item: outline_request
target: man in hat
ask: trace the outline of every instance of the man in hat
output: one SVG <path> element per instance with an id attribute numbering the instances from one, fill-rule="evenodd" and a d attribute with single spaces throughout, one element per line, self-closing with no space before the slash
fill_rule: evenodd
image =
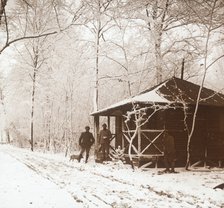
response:
<path id="1" fill-rule="evenodd" d="M 109 155 L 110 139 L 112 136 L 111 132 L 108 128 L 107 130 L 107 125 L 105 123 L 101 126 L 104 128 L 100 131 L 99 136 L 99 140 L 101 147 L 101 149 L 103 153 L 103 160 L 107 160 Z"/>
<path id="2" fill-rule="evenodd" d="M 78 161 L 80 162 L 81 158 L 83 157 L 82 155 L 85 151 L 86 153 L 86 158 L 85 163 L 87 163 L 89 157 L 89 153 L 92 145 L 94 144 L 95 140 L 92 133 L 89 132 L 90 128 L 91 127 L 87 126 L 85 128 L 86 131 L 81 133 L 81 135 L 79 139 L 79 144 L 81 148 L 81 151 L 79 155 Z"/>
<path id="3" fill-rule="evenodd" d="M 167 132 L 166 130 L 164 133 L 164 139 L 163 137 L 164 145 L 164 161 L 166 169 L 163 171 L 166 173 L 176 173 L 175 169 L 174 171 L 175 161 L 175 148 L 174 137 Z"/>

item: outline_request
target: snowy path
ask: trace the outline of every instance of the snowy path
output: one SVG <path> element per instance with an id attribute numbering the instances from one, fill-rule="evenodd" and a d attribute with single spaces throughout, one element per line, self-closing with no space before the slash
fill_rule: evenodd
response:
<path id="1" fill-rule="evenodd" d="M 133 172 L 129 167 L 125 166 L 120 167 L 112 165 L 108 165 L 96 164 L 92 161 L 86 165 L 81 163 L 73 162 L 69 162 L 67 158 L 60 157 L 27 151 L 6 146 L 0 148 L 0 150 L 15 158 L 44 178 L 54 183 L 62 189 L 67 191 L 72 197 L 74 201 L 75 207 L 109 207 L 153 207 L 157 208 L 162 207 L 190 207 L 218 208 L 224 206 L 224 192 L 221 190 L 214 190 L 211 188 L 215 185 L 224 181 L 224 170 L 220 170 L 215 172 L 185 172 L 178 174 L 156 175 L 154 170 L 145 172 L 139 171 Z M 66 208 L 71 206 L 62 206 Z"/>
<path id="2" fill-rule="evenodd" d="M 54 208 L 70 207 L 68 208 L 76 207 L 72 198 L 68 193 L 59 188 L 53 183 L 41 177 L 21 163 L 16 160 L 10 156 L 1 152 L 0 153 L 0 162 L 1 166 L 0 173 L 0 207 L 3 208 Z"/>

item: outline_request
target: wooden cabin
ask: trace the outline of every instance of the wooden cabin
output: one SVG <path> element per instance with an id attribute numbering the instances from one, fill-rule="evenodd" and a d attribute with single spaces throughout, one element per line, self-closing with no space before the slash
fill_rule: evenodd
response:
<path id="1" fill-rule="evenodd" d="M 139 167 L 144 164 L 144 167 L 152 165 L 156 160 L 156 164 L 162 166 L 163 146 L 163 134 L 165 129 L 175 137 L 176 156 L 177 160 L 175 165 L 180 166 L 184 166 L 186 162 L 188 136 L 192 126 L 193 116 L 197 101 L 197 98 L 200 86 L 178 78 L 173 77 L 156 86 L 142 92 L 137 95 L 121 101 L 101 110 L 92 113 L 91 115 L 94 116 L 96 139 L 96 158 L 99 159 L 100 155 L 98 151 L 99 142 L 98 135 L 100 129 L 101 119 L 106 117 L 109 127 L 114 135 L 111 139 L 111 151 L 119 146 L 124 149 L 127 155 L 131 138 L 133 139 L 131 149 L 131 155 L 137 159 Z M 200 163 L 208 165 L 220 165 L 224 160 L 224 95 L 206 88 L 202 88 L 196 119 L 194 132 L 190 144 L 191 160 L 191 164 Z"/>

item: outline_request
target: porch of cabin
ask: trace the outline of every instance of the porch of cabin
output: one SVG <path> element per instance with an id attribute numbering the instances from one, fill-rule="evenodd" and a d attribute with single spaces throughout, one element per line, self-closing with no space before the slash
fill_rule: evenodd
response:
<path id="1" fill-rule="evenodd" d="M 99 134 L 100 128 L 102 123 L 107 123 L 108 129 L 110 129 L 112 133 L 112 137 L 110 141 L 110 151 L 114 151 L 120 146 L 124 151 L 127 162 L 129 158 L 128 151 L 129 146 L 131 137 L 136 134 L 133 140 L 131 151 L 131 154 L 133 158 L 134 163 L 139 167 L 143 165 L 145 167 L 150 166 L 154 167 L 158 165 L 159 158 L 163 157 L 163 148 L 162 141 L 164 129 L 162 123 L 158 129 L 158 122 L 148 122 L 144 125 L 137 128 L 136 129 L 132 119 L 128 125 L 125 124 L 125 120 L 121 113 L 113 116 L 101 115 L 102 116 L 96 115 L 94 116 L 96 147 L 95 151 L 96 161 L 102 162 L 102 154 L 99 150 Z M 159 120 L 162 121 L 162 119 Z M 157 126 L 154 125 L 157 124 Z"/>
<path id="2" fill-rule="evenodd" d="M 176 156 L 177 157 L 176 166 L 185 166 L 187 153 L 187 140 L 188 136 L 185 124 L 186 122 L 190 128 L 190 124 L 193 114 L 193 108 L 189 108 L 185 119 L 183 110 L 176 108 L 178 109 L 169 109 L 165 111 L 160 111 L 156 114 L 147 122 L 142 126 L 135 129 L 135 125 L 132 120 L 125 124 L 125 120 L 121 112 L 114 115 L 94 115 L 96 146 L 95 154 L 96 158 L 96 161 L 101 161 L 102 155 L 99 151 L 99 139 L 100 123 L 104 123 L 106 119 L 108 127 L 111 131 L 113 136 L 112 136 L 110 144 L 110 150 L 115 151 L 118 147 L 125 148 L 125 156 L 128 160 L 128 149 L 131 138 L 135 132 L 136 134 L 132 144 L 131 153 L 136 166 L 140 167 L 154 167 L 163 166 L 163 147 L 162 143 L 163 133 L 166 128 L 175 138 Z M 197 116 L 195 130 L 192 138 L 191 147 L 191 165 L 201 165 L 222 166 L 224 159 L 224 109 L 217 109 L 205 107 L 200 107 Z M 104 118 L 103 122 L 100 121 Z"/>

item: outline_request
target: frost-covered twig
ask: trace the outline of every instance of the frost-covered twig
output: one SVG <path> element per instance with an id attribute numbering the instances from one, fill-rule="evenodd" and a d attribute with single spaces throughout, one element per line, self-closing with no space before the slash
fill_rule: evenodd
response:
<path id="1" fill-rule="evenodd" d="M 133 142 L 136 136 L 137 136 L 140 129 L 143 126 L 151 119 L 153 115 L 159 111 L 167 109 L 173 107 L 169 104 L 161 104 L 153 103 L 149 106 L 145 107 L 140 107 L 140 105 L 138 104 L 132 103 L 132 110 L 127 112 L 127 115 L 124 115 L 125 119 L 125 122 L 127 130 L 128 136 L 126 134 L 125 136 L 128 142 L 129 142 L 128 155 L 133 169 L 134 169 L 133 160 L 133 159 L 131 152 L 132 148 L 138 157 L 140 154 L 139 150 L 133 145 Z M 135 124 L 135 128 L 134 130 L 130 130 L 128 123 L 128 122 L 132 120 L 133 120 Z M 153 111 L 149 114 L 148 115 L 149 110 L 151 110 Z"/>

